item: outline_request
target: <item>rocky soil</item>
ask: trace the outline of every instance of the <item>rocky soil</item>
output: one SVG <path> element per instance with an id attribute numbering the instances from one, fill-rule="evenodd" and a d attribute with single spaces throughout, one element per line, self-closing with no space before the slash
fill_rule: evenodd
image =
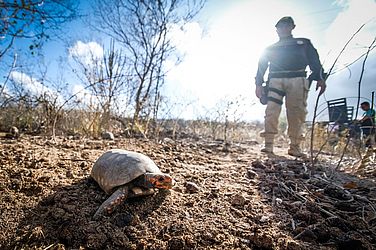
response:
<path id="1" fill-rule="evenodd" d="M 262 155 L 259 151 L 261 146 L 255 141 L 224 146 L 220 141 L 184 139 L 176 141 L 167 138 L 158 142 L 153 140 L 118 138 L 113 141 L 65 138 L 59 138 L 55 141 L 42 137 L 23 136 L 16 140 L 1 138 L 0 143 L 0 249 L 354 249 L 374 249 L 376 245 L 376 200 L 375 167 L 364 176 L 337 171 L 323 158 L 313 166 L 308 162 L 284 155 L 285 148 L 278 149 L 276 156 Z M 110 215 L 102 217 L 97 221 L 92 218 L 96 210 L 108 196 L 104 193 L 90 176 L 91 167 L 97 158 L 109 148 L 120 148 L 144 153 L 156 162 L 163 172 L 169 173 L 177 182 L 171 191 L 157 193 L 151 196 L 129 199 Z"/>

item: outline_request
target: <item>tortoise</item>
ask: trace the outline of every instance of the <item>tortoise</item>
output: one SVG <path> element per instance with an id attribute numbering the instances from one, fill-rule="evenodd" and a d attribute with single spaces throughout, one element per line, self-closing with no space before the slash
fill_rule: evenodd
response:
<path id="1" fill-rule="evenodd" d="M 154 188 L 163 189 L 171 189 L 173 184 L 173 180 L 170 175 L 163 173 L 149 157 L 141 153 L 119 149 L 112 149 L 101 155 L 95 162 L 91 171 L 91 176 L 107 194 L 111 194 L 109 198 L 103 202 L 94 215 L 95 220 L 105 213 L 110 214 L 120 204 L 128 198 L 153 194 L 154 192 Z"/>

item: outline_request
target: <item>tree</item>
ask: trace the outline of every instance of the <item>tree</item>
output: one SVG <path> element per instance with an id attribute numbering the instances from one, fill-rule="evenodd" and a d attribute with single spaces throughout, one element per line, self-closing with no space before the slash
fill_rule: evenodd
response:
<path id="1" fill-rule="evenodd" d="M 97 55 L 91 54 L 86 58 L 71 52 L 71 54 L 74 60 L 79 66 L 75 67 L 75 71 L 83 83 L 85 90 L 89 91 L 92 98 L 91 103 L 91 107 L 96 112 L 100 114 L 99 124 L 96 124 L 99 131 L 95 132 L 101 132 L 100 130 L 109 130 L 109 121 L 114 113 L 114 109 L 116 106 L 126 108 L 130 105 L 131 99 L 134 92 L 133 78 L 131 75 L 127 75 L 129 65 L 127 61 L 127 58 L 121 49 L 115 49 L 115 42 L 112 41 L 109 49 L 99 56 Z"/>
<path id="2" fill-rule="evenodd" d="M 166 71 L 164 65 L 167 58 L 173 58 L 175 49 L 172 39 L 169 35 L 173 27 L 177 25 L 181 27 L 193 18 L 200 11 L 206 0 L 111 0 L 97 0 L 94 6 L 94 15 L 96 18 L 93 24 L 93 28 L 103 33 L 108 35 L 120 43 L 125 49 L 132 67 L 130 74 L 136 77 L 137 84 L 134 97 L 134 105 L 133 126 L 138 125 L 142 113 L 148 115 L 153 113 L 156 120 L 160 94 L 160 89 L 164 82 L 164 78 Z M 178 61 L 177 57 L 174 58 Z"/>
<path id="3" fill-rule="evenodd" d="M 225 146 L 228 142 L 229 144 L 229 139 L 233 139 L 236 126 L 241 122 L 244 116 L 245 109 L 248 105 L 246 97 L 239 95 L 241 96 L 234 97 L 226 96 L 219 100 L 215 106 L 210 113 L 212 114 L 211 121 L 210 122 L 216 126 L 212 126 L 213 132 L 214 139 L 218 129 L 223 126 L 223 138 Z"/>
<path id="4" fill-rule="evenodd" d="M 56 31 L 61 29 L 62 24 L 72 20 L 77 16 L 76 9 L 78 5 L 76 1 L 70 0 L 0 0 L 0 45 L 0 59 L 7 53 L 17 39 L 23 39 L 32 40 L 28 48 L 32 51 L 37 48 Z"/>
<path id="5" fill-rule="evenodd" d="M 57 89 L 52 89 L 52 83 L 47 79 L 46 71 L 42 72 L 38 78 L 30 77 L 27 73 L 19 71 L 13 71 L 9 76 L 9 83 L 6 90 L 0 97 L 0 107 L 2 110 L 1 115 L 1 126 L 3 127 L 16 126 L 23 130 L 26 130 L 30 132 L 35 132 L 39 131 L 43 128 L 47 128 L 52 125 L 53 119 L 56 114 L 57 107 L 61 99 L 61 92 L 65 87 L 61 84 L 56 84 Z M 46 86 L 50 84 L 50 88 Z"/>

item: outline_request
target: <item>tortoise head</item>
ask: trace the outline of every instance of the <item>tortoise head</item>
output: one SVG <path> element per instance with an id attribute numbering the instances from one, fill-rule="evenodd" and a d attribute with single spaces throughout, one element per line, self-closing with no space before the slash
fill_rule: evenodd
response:
<path id="1" fill-rule="evenodd" d="M 171 189 L 173 185 L 174 182 L 171 176 L 167 174 L 159 173 L 145 173 L 145 181 L 146 187 L 151 188 L 167 189 Z"/>

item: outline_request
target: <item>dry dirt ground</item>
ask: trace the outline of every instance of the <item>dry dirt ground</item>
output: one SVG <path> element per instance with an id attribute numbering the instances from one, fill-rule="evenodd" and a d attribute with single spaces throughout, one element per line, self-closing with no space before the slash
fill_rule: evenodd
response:
<path id="1" fill-rule="evenodd" d="M 16 140 L 0 139 L 0 249 L 353 249 L 374 249 L 376 245 L 376 188 L 374 175 L 360 179 L 352 175 L 336 171 L 322 160 L 312 167 L 309 163 L 284 155 L 285 148 L 279 148 L 276 157 L 259 154 L 260 146 L 256 141 L 224 147 L 220 142 L 188 139 L 173 141 L 168 139 L 157 142 L 152 140 L 117 138 L 113 141 L 58 138 L 55 142 L 43 137 L 23 136 Z M 98 207 L 108 197 L 90 177 L 90 172 L 93 162 L 109 148 L 120 148 L 144 153 L 154 160 L 162 171 L 171 174 L 177 183 L 171 191 L 157 193 L 152 196 L 129 199 L 109 216 L 105 216 L 96 221 L 91 218 Z M 194 182 L 199 188 L 196 193 L 187 189 L 187 183 Z"/>

